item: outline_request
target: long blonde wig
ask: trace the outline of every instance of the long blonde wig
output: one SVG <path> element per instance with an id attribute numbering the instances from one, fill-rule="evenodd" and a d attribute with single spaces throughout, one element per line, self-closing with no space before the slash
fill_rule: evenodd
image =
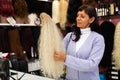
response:
<path id="1" fill-rule="evenodd" d="M 116 27 L 115 31 L 114 42 L 113 55 L 113 59 L 115 63 L 116 68 L 120 70 L 120 22 L 119 22 Z"/>
<path id="2" fill-rule="evenodd" d="M 58 79 L 63 72 L 63 62 L 55 61 L 53 55 L 54 57 L 54 52 L 57 51 L 65 51 L 65 49 L 62 41 L 63 41 L 62 35 L 56 25 L 48 14 L 44 13 L 42 13 L 40 14 L 41 24 L 42 22 L 41 26 L 42 24 L 41 30 L 41 34 L 38 40 L 38 49 L 40 62 L 41 68 L 45 76 L 48 77 L 56 79 Z"/>
<path id="3" fill-rule="evenodd" d="M 69 0 L 54 0 L 52 4 L 52 18 L 55 23 L 60 23 L 60 25 L 61 29 L 65 29 L 65 25 L 67 20 L 67 13 Z"/>
<path id="4" fill-rule="evenodd" d="M 60 21 L 60 4 L 59 0 L 54 0 L 52 4 L 52 18 L 55 23 L 59 23 Z"/>
<path id="5" fill-rule="evenodd" d="M 69 0 L 60 0 L 60 25 L 62 29 L 65 29 L 65 25 L 67 21 L 67 13 Z"/>

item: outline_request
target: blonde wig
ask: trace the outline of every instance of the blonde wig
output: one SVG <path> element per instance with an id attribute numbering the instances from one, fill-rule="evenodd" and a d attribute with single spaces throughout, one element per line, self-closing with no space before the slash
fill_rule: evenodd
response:
<path id="1" fill-rule="evenodd" d="M 58 79 L 63 72 L 63 62 L 55 61 L 53 55 L 54 57 L 54 52 L 57 51 L 63 51 L 64 53 L 65 49 L 62 40 L 63 39 L 62 35 L 56 25 L 48 14 L 44 13 L 42 13 L 40 14 L 41 24 L 42 22 L 41 26 L 42 24 L 41 30 L 41 34 L 38 41 L 39 41 L 38 44 L 39 60 L 40 58 L 41 69 L 42 69 L 45 76 L 48 77 L 56 79 Z"/>
<path id="2" fill-rule="evenodd" d="M 32 13 L 28 15 L 28 23 L 31 24 L 35 24 L 35 20 L 37 19 L 37 14 L 36 13 Z"/>
<path id="3" fill-rule="evenodd" d="M 52 18 L 55 23 L 59 23 L 60 21 L 60 4 L 59 0 L 54 0 L 52 4 Z"/>
<path id="4" fill-rule="evenodd" d="M 119 22 L 116 27 L 115 31 L 114 42 L 113 55 L 113 60 L 115 63 L 116 68 L 120 70 L 120 22 Z"/>
<path id="5" fill-rule="evenodd" d="M 69 0 L 60 0 L 60 27 L 63 29 L 65 29 L 65 25 L 67 20 L 67 13 Z"/>

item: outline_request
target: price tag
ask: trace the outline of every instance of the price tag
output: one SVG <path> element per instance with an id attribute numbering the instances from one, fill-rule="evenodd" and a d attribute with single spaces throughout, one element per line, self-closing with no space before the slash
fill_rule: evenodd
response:
<path id="1" fill-rule="evenodd" d="M 8 17 L 7 20 L 12 26 L 15 26 L 13 25 L 17 23 L 16 22 L 14 18 L 12 17 Z"/>
<path id="2" fill-rule="evenodd" d="M 38 70 L 40 70 L 40 62 L 37 58 L 36 60 L 29 62 L 28 63 L 28 71 L 30 72 Z"/>

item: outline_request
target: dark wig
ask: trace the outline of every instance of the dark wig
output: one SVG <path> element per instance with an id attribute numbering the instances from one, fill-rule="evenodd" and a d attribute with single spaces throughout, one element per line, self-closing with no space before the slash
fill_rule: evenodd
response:
<path id="1" fill-rule="evenodd" d="M 12 0 L 0 0 L 0 15 L 1 15 L 5 17 L 14 16 L 14 11 L 12 3 Z"/>
<path id="2" fill-rule="evenodd" d="M 104 68 L 109 67 L 111 66 L 112 58 L 112 54 L 114 42 L 114 36 L 115 30 L 115 26 L 112 22 L 106 21 L 104 21 L 100 26 L 100 32 L 103 36 L 105 40 L 105 49 L 103 57 L 99 65 Z"/>
<path id="3" fill-rule="evenodd" d="M 26 1 L 27 0 L 13 0 L 13 5 L 15 14 L 17 17 L 24 18 L 28 15 L 28 7 Z"/>
<path id="4" fill-rule="evenodd" d="M 32 59 L 32 57 L 35 57 L 34 51 L 35 46 L 34 43 L 35 45 L 32 32 L 31 28 L 27 27 L 23 27 L 22 29 L 21 27 L 20 33 L 21 43 L 25 52 L 26 52 L 26 56 L 28 59 Z M 32 52 L 31 49 L 33 47 L 33 52 Z M 34 54 L 32 56 L 32 53 L 33 53 Z"/>
<path id="5" fill-rule="evenodd" d="M 83 11 L 84 10 L 86 14 L 89 14 L 87 15 L 91 18 L 94 17 L 95 18 L 94 22 L 90 24 L 90 27 L 92 31 L 99 32 L 98 29 L 99 31 L 98 27 L 99 28 L 98 20 L 95 8 L 89 5 L 83 5 L 79 7 L 78 11 Z M 74 33 L 76 36 L 76 38 L 74 40 L 75 42 L 79 40 L 81 32 L 79 28 L 77 26 L 73 27 L 74 29 Z"/>
<path id="6" fill-rule="evenodd" d="M 75 23 L 76 19 L 75 19 L 77 15 L 76 16 L 77 12 L 77 11 L 80 5 L 81 7 L 82 3 L 82 0 L 69 0 L 69 2 L 67 14 L 67 21 L 72 24 Z"/>
<path id="7" fill-rule="evenodd" d="M 1 27 L 6 27 L 4 26 L 0 26 L 0 38 L 1 36 L 0 41 L 0 52 L 7 53 L 9 53 L 10 49 L 9 41 L 8 38 L 9 40 L 8 35 L 8 30 Z"/>
<path id="8" fill-rule="evenodd" d="M 25 56 L 23 52 L 24 52 L 23 48 L 21 44 L 19 33 L 19 30 L 15 28 L 11 28 L 8 32 L 9 41 L 10 45 L 10 51 L 11 53 L 15 53 L 16 56 L 20 59 L 25 59 Z"/>

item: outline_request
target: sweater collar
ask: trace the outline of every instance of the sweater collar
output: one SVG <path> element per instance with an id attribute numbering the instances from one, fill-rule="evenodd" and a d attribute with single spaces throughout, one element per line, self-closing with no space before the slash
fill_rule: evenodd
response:
<path id="1" fill-rule="evenodd" d="M 81 30 L 81 34 L 88 34 L 92 31 L 91 30 L 90 28 L 87 28 L 83 29 L 79 29 Z"/>

